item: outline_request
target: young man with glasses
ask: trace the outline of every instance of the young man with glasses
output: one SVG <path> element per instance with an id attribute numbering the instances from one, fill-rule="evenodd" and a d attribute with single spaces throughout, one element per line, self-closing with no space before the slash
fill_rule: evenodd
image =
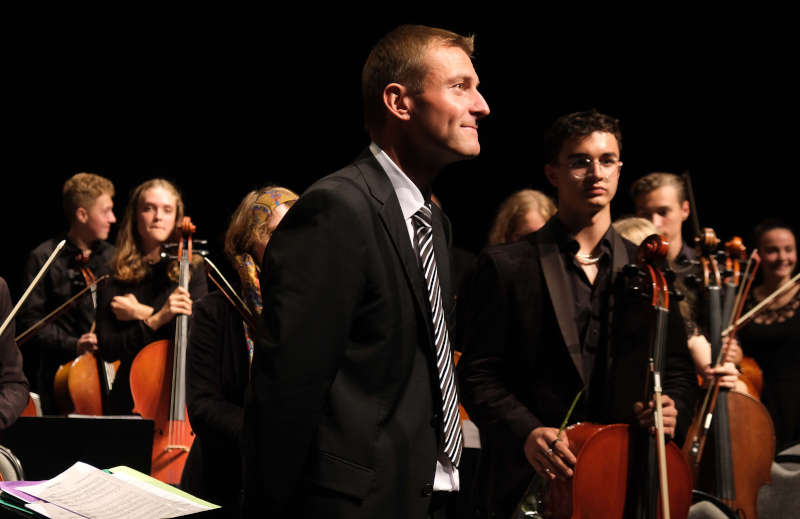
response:
<path id="1" fill-rule="evenodd" d="M 646 317 L 640 304 L 629 304 L 622 291 L 621 267 L 636 260 L 636 246 L 618 236 L 611 226 L 611 202 L 616 192 L 622 163 L 620 159 L 621 137 L 617 120 L 594 111 L 569 114 L 558 119 L 545 136 L 545 176 L 558 191 L 558 212 L 543 228 L 516 243 L 489 248 L 481 256 L 476 277 L 459 302 L 457 343 L 464 349 L 458 371 L 464 405 L 482 432 L 483 459 L 476 488 L 483 492 L 477 505 L 486 516 L 509 517 L 536 471 L 546 478 L 571 478 L 576 458 L 569 448 L 568 433 L 557 434 L 575 396 L 584 389 L 569 422 L 636 423 L 651 429 L 653 420 L 649 405 L 642 404 L 649 341 Z M 694 392 L 693 370 L 687 347 L 684 327 L 679 312 L 670 312 L 663 401 L 665 430 L 671 438 L 687 429 Z"/>

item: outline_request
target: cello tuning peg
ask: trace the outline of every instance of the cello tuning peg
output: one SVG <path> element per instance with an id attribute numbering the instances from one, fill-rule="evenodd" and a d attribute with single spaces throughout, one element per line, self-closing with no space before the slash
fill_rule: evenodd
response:
<path id="1" fill-rule="evenodd" d="M 208 244 L 208 241 L 205 239 L 193 239 L 192 241 L 194 245 L 200 245 L 204 246 Z"/>

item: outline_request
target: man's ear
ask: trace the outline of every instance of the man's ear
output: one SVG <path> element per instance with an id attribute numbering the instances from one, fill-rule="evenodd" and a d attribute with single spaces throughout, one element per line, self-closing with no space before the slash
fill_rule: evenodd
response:
<path id="1" fill-rule="evenodd" d="M 554 187 L 558 188 L 558 182 L 557 173 L 553 167 L 549 164 L 545 164 L 544 169 L 545 175 L 548 180 Z"/>
<path id="2" fill-rule="evenodd" d="M 76 221 L 77 221 L 83 224 L 86 224 L 88 220 L 88 212 L 85 208 L 81 207 L 79 207 L 76 211 L 75 213 L 76 217 Z"/>
<path id="3" fill-rule="evenodd" d="M 406 121 L 410 119 L 413 105 L 408 89 L 403 85 L 396 83 L 390 83 L 383 89 L 383 101 L 390 115 L 402 120 Z"/>
<path id="4" fill-rule="evenodd" d="M 681 205 L 681 220 L 682 222 L 686 220 L 689 216 L 690 214 L 690 205 L 688 200 L 684 200 Z"/>

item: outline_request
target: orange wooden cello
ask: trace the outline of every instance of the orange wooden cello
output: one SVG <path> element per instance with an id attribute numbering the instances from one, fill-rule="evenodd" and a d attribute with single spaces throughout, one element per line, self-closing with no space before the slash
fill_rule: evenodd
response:
<path id="1" fill-rule="evenodd" d="M 661 375 L 665 353 L 669 293 L 665 275 L 651 264 L 657 259 L 663 263 L 666 256 L 667 245 L 660 236 L 654 235 L 645 240 L 640 248 L 639 261 L 652 284 L 651 301 L 654 312 L 654 330 L 652 335 L 648 379 L 644 401 L 655 400 L 656 437 L 625 424 L 602 425 L 588 424 L 577 424 L 567 429 L 570 450 L 577 454 L 573 477 L 568 481 L 554 480 L 548 484 L 541 503 L 542 515 L 521 514 L 514 517 L 544 517 L 562 519 L 592 518 L 597 519 L 632 517 L 641 518 L 686 519 L 691 501 L 691 473 L 677 445 L 664 443 L 663 418 L 660 407 Z M 633 274 L 627 266 L 626 273 Z"/>
<path id="2" fill-rule="evenodd" d="M 153 477 L 170 484 L 178 484 L 190 449 L 194 439 L 185 404 L 185 365 L 189 316 L 180 314 L 175 317 L 175 341 L 161 340 L 149 344 L 142 349 L 132 361 L 130 373 L 130 386 L 134 404 L 134 412 L 154 421 L 154 436 L 151 473 Z M 181 236 L 177 251 L 180 263 L 179 286 L 188 290 L 190 274 L 190 263 L 193 251 L 192 238 L 195 228 L 189 217 L 184 217 L 181 227 Z"/>

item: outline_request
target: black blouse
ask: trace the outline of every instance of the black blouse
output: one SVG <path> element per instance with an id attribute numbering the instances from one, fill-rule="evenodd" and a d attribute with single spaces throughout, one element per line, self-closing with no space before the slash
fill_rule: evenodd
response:
<path id="1" fill-rule="evenodd" d="M 738 336 L 745 355 L 753 357 L 763 371 L 763 382 L 762 401 L 769 411 L 775 427 L 777 452 L 800 441 L 800 375 L 800 295 L 799 290 L 788 303 L 780 308 L 764 311 L 751 322 L 739 329 Z M 747 308 L 754 306 L 757 302 L 751 298 L 748 302 Z"/>

